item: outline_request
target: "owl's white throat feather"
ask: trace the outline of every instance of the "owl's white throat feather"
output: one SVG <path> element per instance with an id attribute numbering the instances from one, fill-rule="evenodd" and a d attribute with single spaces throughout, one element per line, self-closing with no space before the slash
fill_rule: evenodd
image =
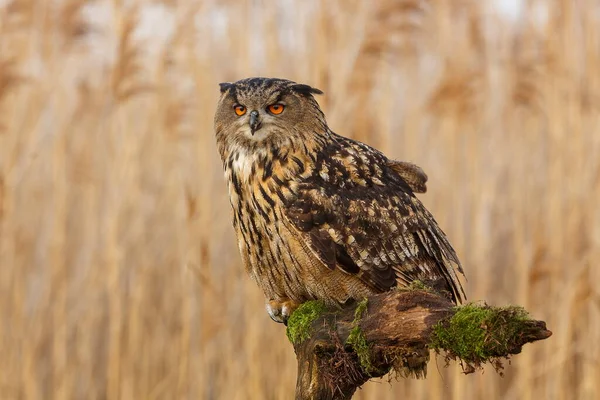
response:
<path id="1" fill-rule="evenodd" d="M 236 146 L 233 150 L 232 155 L 234 156 L 231 166 L 232 170 L 238 178 L 242 184 L 247 184 L 252 173 L 253 165 L 258 162 L 263 156 L 264 150 L 262 150 L 251 152 L 246 148 L 242 146 Z"/>

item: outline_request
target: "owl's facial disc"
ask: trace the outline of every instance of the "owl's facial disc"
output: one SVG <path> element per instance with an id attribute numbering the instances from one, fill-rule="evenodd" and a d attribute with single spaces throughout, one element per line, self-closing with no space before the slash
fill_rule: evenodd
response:
<path id="1" fill-rule="evenodd" d="M 253 135 L 254 137 L 255 132 L 260 129 L 262 125 L 260 119 L 259 112 L 256 110 L 254 110 L 250 112 L 249 120 L 249 124 L 252 136 Z"/>

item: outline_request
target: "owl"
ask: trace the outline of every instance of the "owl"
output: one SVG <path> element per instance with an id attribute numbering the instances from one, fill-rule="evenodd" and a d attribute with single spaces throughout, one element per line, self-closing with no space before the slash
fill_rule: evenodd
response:
<path id="1" fill-rule="evenodd" d="M 233 215 L 233 224 L 245 270 L 265 293 L 267 312 L 274 321 L 285 323 L 298 304 L 310 300 L 321 300 L 330 306 L 338 306 L 398 287 L 405 287 L 418 280 L 449 297 L 457 304 L 465 298 L 458 276 L 463 272 L 457 256 L 446 236 L 432 216 L 414 194 L 426 191 L 427 175 L 414 164 L 389 159 L 381 152 L 365 144 L 336 134 L 329 128 L 324 114 L 314 96 L 323 92 L 308 85 L 276 78 L 249 78 L 232 83 L 222 83 L 214 123 L 217 145 L 223 164 Z"/>

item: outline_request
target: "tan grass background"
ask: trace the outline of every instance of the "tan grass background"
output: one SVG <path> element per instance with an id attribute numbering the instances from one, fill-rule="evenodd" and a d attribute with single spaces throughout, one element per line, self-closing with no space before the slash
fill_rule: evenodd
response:
<path id="1" fill-rule="evenodd" d="M 219 83 L 256 75 L 285 77 L 319 87 L 327 93 L 320 100 L 333 130 L 382 148 L 391 157 L 417 162 L 430 175 L 429 192 L 421 197 L 454 243 L 468 275 L 467 293 L 471 300 L 485 299 L 492 304 L 520 303 L 549 324 L 553 338 L 524 348 L 500 377 L 490 369 L 464 377 L 457 366 L 443 367 L 443 359 L 431 362 L 427 381 L 370 382 L 357 394 L 356 399 L 598 399 L 600 393 L 600 3 L 590 0 L 438 0 L 183 1 L 2 0 L 0 8 L 0 399 L 291 399 L 295 383 L 295 357 L 280 325 L 271 322 L 264 311 L 262 294 L 243 273 L 230 222 L 230 211 L 212 131 L 212 120 Z"/>

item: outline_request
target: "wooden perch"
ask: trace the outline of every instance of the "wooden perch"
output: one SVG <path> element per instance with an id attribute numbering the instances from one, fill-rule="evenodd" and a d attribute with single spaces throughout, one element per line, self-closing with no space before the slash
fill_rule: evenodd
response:
<path id="1" fill-rule="evenodd" d="M 426 290 L 397 290 L 374 296 L 339 310 L 328 310 L 319 302 L 307 302 L 293 313 L 288 323 L 288 336 L 294 345 L 298 363 L 296 399 L 350 399 L 358 387 L 371 378 L 381 377 L 391 371 L 403 376 L 425 377 L 430 348 L 443 353 L 447 360 L 458 360 L 467 374 L 489 361 L 498 370 L 501 366 L 500 360 L 519 353 L 523 344 L 548 338 L 551 334 L 544 322 L 530 319 L 526 311 L 519 307 L 505 307 L 501 308 L 469 304 L 457 307 L 447 299 Z"/>

